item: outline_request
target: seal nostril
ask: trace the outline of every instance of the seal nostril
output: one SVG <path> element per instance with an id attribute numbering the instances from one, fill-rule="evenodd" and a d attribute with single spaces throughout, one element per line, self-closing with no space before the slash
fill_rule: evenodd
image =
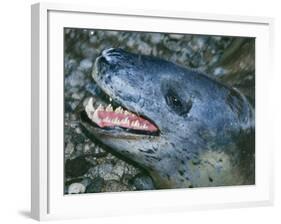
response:
<path id="1" fill-rule="evenodd" d="M 115 49 L 113 48 L 109 48 L 102 51 L 102 56 L 106 57 L 107 56 L 111 53 L 115 51 Z"/>
<path id="2" fill-rule="evenodd" d="M 111 57 L 116 56 L 122 56 L 123 53 L 124 55 L 124 51 L 122 49 L 118 48 L 108 48 L 110 49 L 106 49 L 102 51 L 102 56 L 106 57 L 104 58 L 111 56 Z"/>
<path id="3" fill-rule="evenodd" d="M 108 63 L 115 63 L 119 61 L 122 56 L 122 51 L 121 53 L 120 49 L 112 48 L 108 48 L 110 49 L 106 49 L 102 51 L 101 57 L 105 59 Z"/>
<path id="4" fill-rule="evenodd" d="M 98 63 L 103 64 L 103 63 L 106 64 L 107 62 L 106 58 L 103 56 L 101 58 L 100 56 Z"/>

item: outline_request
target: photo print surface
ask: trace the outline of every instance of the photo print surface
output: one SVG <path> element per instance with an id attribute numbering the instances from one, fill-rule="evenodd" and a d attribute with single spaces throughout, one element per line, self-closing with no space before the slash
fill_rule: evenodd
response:
<path id="1" fill-rule="evenodd" d="M 71 194 L 149 190 L 246 185 L 255 185 L 255 38 L 185 34 L 98 30 L 90 29 L 64 28 L 64 190 L 65 194 Z"/>

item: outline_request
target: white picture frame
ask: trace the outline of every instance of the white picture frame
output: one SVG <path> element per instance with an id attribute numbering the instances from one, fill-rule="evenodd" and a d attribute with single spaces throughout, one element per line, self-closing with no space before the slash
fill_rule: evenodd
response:
<path id="1" fill-rule="evenodd" d="M 32 167 L 31 171 L 32 181 L 31 214 L 34 219 L 41 220 L 121 215 L 143 213 L 184 211 L 195 209 L 257 206 L 273 204 L 273 156 L 270 132 L 270 108 L 266 106 L 272 71 L 273 19 L 269 18 L 208 14 L 184 12 L 149 11 L 143 10 L 103 9 L 87 6 L 39 3 L 32 5 L 32 126 Z M 256 38 L 256 184 L 252 186 L 221 187 L 134 192 L 90 194 L 64 196 L 63 191 L 63 93 L 63 27 L 97 28 L 123 30 L 176 32 L 185 33 L 242 36 L 251 36 Z"/>

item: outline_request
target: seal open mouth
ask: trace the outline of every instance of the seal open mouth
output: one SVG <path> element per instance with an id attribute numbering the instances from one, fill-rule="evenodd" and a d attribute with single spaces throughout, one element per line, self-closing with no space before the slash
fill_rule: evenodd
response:
<path id="1" fill-rule="evenodd" d="M 122 65 L 122 54 L 118 50 L 112 49 L 108 49 L 103 51 L 101 55 L 95 60 L 93 71 L 94 83 L 98 90 L 98 92 L 94 92 L 92 96 L 84 104 L 84 110 L 81 114 L 81 119 L 88 124 L 95 128 L 101 129 L 105 131 L 112 130 L 119 132 L 129 132 L 134 134 L 143 135 L 159 135 L 159 128 L 155 125 L 156 124 L 144 115 L 139 114 L 129 110 L 118 100 L 112 99 L 110 92 L 104 90 L 106 83 L 101 84 L 95 79 L 99 76 L 110 76 L 103 73 L 108 68 L 113 67 L 112 63 L 118 62 Z M 119 62 L 118 57 L 121 57 Z"/>
<path id="2" fill-rule="evenodd" d="M 95 108 L 93 105 L 93 98 L 90 98 L 87 103 L 85 108 L 85 112 L 86 112 L 89 119 L 101 128 L 112 127 L 119 127 L 127 129 L 131 129 L 151 132 L 155 132 L 158 130 L 156 126 L 147 120 L 131 112 L 124 109 L 120 106 L 118 107 L 114 110 L 113 106 L 110 104 L 107 105 L 106 108 L 101 104 L 99 104 L 99 106 Z"/>
<path id="3" fill-rule="evenodd" d="M 90 124 L 94 127 L 106 130 L 117 129 L 128 132 L 136 134 L 153 135 L 158 135 L 159 131 L 158 127 L 151 121 L 144 117 L 130 111 L 126 109 L 112 100 L 109 96 L 104 93 L 100 93 L 100 95 L 88 98 L 84 105 L 84 111 L 82 111 L 81 116 L 82 120 Z"/>

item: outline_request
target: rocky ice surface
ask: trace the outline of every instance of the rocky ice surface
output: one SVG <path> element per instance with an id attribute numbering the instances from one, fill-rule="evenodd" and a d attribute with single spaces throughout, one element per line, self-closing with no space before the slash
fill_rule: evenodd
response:
<path id="1" fill-rule="evenodd" d="M 116 157 L 91 140 L 82 132 L 77 115 L 74 113 L 77 107 L 85 98 L 90 96 L 92 91 L 90 83 L 92 82 L 91 73 L 93 63 L 102 50 L 113 47 L 119 47 L 131 52 L 156 56 L 186 67 L 200 71 L 228 85 L 237 86 L 247 96 L 254 102 L 254 40 L 250 38 L 239 38 L 212 36 L 169 34 L 134 32 L 103 31 L 80 29 L 65 29 L 65 51 L 64 58 L 65 90 L 64 94 L 65 100 L 65 134 L 65 144 L 64 148 L 65 162 L 65 194 L 108 192 L 113 192 L 139 190 L 150 190 L 154 189 L 153 182 L 145 171 Z"/>

